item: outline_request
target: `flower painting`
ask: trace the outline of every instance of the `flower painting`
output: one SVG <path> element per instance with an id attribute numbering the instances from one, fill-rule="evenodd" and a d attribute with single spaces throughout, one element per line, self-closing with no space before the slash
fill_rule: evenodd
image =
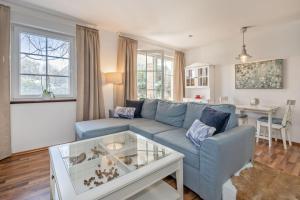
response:
<path id="1" fill-rule="evenodd" d="M 236 64 L 235 67 L 235 88 L 238 89 L 283 89 L 283 59 L 275 59 L 277 60 L 272 60 L 249 63 L 241 64 Z"/>

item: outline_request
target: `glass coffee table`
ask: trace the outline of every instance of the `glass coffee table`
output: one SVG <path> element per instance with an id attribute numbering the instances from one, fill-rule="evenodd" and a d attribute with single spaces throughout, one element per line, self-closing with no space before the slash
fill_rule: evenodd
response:
<path id="1" fill-rule="evenodd" d="M 109 200 L 134 199 L 138 200 L 145 199 L 183 199 L 183 154 L 177 152 L 171 149 L 130 131 L 125 131 L 109 135 L 80 141 L 61 145 L 54 146 L 49 148 L 50 160 L 50 173 L 51 198 L 63 200 L 78 200 L 101 199 Z M 162 181 L 163 178 L 175 172 L 176 173 L 177 185 L 177 191 L 166 183 Z"/>

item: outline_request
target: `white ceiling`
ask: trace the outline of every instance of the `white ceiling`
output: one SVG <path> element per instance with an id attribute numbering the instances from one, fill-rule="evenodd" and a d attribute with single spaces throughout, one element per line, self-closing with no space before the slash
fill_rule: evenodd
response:
<path id="1" fill-rule="evenodd" d="M 179 48 L 186 49 L 198 46 L 203 45 L 230 37 L 239 35 L 240 26 L 251 25 L 261 27 L 300 19 L 300 0 L 21 0 L 24 2 L 34 4 L 38 6 L 57 11 L 83 20 L 99 26 L 103 29 L 131 34 L 139 36 Z M 187 37 L 190 33 L 194 36 L 191 38 Z"/>

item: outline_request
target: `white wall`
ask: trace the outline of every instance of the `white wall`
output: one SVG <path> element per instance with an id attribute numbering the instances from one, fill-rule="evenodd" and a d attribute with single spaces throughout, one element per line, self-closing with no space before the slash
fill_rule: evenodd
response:
<path id="1" fill-rule="evenodd" d="M 24 151 L 47 146 L 69 142 L 74 140 L 74 130 L 73 126 L 76 119 L 76 102 L 58 102 L 56 103 L 46 103 L 24 104 L 15 104 L 11 106 L 11 126 L 12 152 L 17 152 Z"/>
<path id="2" fill-rule="evenodd" d="M 291 130 L 293 140 L 300 143 L 300 81 L 299 77 L 300 73 L 300 21 L 297 22 L 292 22 L 285 24 L 275 26 L 277 27 L 254 28 L 246 33 L 246 43 L 248 52 L 254 57 L 251 61 L 282 58 L 285 59 L 284 72 L 284 89 L 275 90 L 259 89 L 248 90 L 240 89 L 235 89 L 235 75 L 234 64 L 239 62 L 234 58 L 241 52 L 241 42 L 240 35 L 236 35 L 236 37 L 197 48 L 186 51 L 186 56 L 187 66 L 195 62 L 203 62 L 216 65 L 215 82 L 215 89 L 216 99 L 220 96 L 229 96 L 231 102 L 238 104 L 248 104 L 250 98 L 256 97 L 260 99 L 261 104 L 270 105 L 280 105 L 283 109 L 287 99 L 296 99 L 297 101 L 294 116 L 294 123 Z M 251 115 L 252 119 L 251 122 L 254 126 L 257 115 Z M 282 108 L 276 115 L 280 116 L 284 113 Z"/>
<path id="3" fill-rule="evenodd" d="M 112 72 L 116 71 L 117 61 L 117 56 L 118 38 L 118 34 L 116 33 L 111 32 L 102 30 L 100 30 L 100 57 L 101 69 L 103 73 L 108 72 Z M 108 110 L 113 108 L 113 85 L 111 84 L 105 84 L 104 82 L 103 86 L 103 90 L 104 100 L 106 111 L 106 116 L 108 116 Z"/>
<path id="4" fill-rule="evenodd" d="M 12 104 L 11 107 L 12 149 L 13 153 L 19 152 L 52 145 L 74 141 L 75 135 L 74 125 L 76 118 L 76 102 L 59 102 L 57 103 L 46 103 L 24 104 Z M 75 37 L 76 29 L 76 21 L 77 20 L 62 16 L 57 16 L 56 13 L 50 13 L 34 10 L 17 5 L 11 4 L 11 19 L 13 23 L 21 24 L 56 32 L 67 34 Z M 103 30 L 100 30 L 100 60 L 103 73 L 116 70 L 117 45 L 117 35 L 116 33 Z M 112 107 L 113 98 L 112 85 L 103 85 L 104 101 L 106 110 Z M 0 0 L 0 3 L 9 4 L 9 3 Z"/>

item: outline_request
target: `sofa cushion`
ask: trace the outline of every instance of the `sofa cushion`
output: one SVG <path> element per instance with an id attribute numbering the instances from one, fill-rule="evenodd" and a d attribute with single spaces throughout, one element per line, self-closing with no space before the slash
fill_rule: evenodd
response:
<path id="1" fill-rule="evenodd" d="M 169 147 L 175 150 L 184 154 L 185 156 L 183 160 L 183 162 L 195 168 L 199 169 L 200 163 L 200 152 L 198 148 L 187 138 L 186 137 L 186 133 L 187 129 L 180 128 L 178 129 L 171 130 L 154 135 L 153 140 L 161 144 Z"/>
<path id="2" fill-rule="evenodd" d="M 222 104 L 218 105 L 208 105 L 212 108 L 216 110 L 221 111 L 226 113 L 230 113 L 230 116 L 226 127 L 225 130 L 228 130 L 234 128 L 238 126 L 238 122 L 237 118 L 235 114 L 236 110 L 236 107 L 234 105 L 228 104 Z"/>
<path id="3" fill-rule="evenodd" d="M 183 128 L 188 129 L 189 129 L 192 124 L 196 119 L 200 119 L 201 115 L 203 111 L 206 106 L 206 104 L 201 103 L 189 102 L 188 104 L 187 102 L 187 107 L 184 121 L 183 126 Z"/>
<path id="4" fill-rule="evenodd" d="M 130 124 L 129 127 L 130 130 L 139 134 L 150 139 L 153 139 L 153 135 L 155 134 L 169 130 L 175 129 L 176 127 L 168 125 L 158 122 L 154 120 L 149 120 L 145 121 L 138 121 Z"/>
<path id="5" fill-rule="evenodd" d="M 155 118 L 157 108 L 158 100 L 156 99 L 145 99 L 144 102 L 141 113 L 141 115 L 143 118 L 150 119 L 154 120 Z"/>
<path id="6" fill-rule="evenodd" d="M 135 108 L 134 117 L 135 118 L 141 118 L 141 113 L 144 101 L 143 100 L 141 101 L 130 100 L 126 100 L 126 107 L 133 107 Z"/>
<path id="7" fill-rule="evenodd" d="M 206 107 L 203 111 L 200 121 L 211 127 L 213 127 L 216 129 L 214 134 L 217 134 L 223 132 L 227 126 L 230 115 L 230 113 L 222 112 L 223 111 L 216 110 L 210 107 Z"/>
<path id="8" fill-rule="evenodd" d="M 155 120 L 163 123 L 178 127 L 182 127 L 183 122 L 185 117 L 186 108 L 186 104 L 184 103 L 176 103 L 168 101 L 160 101 L 162 100 L 158 101 L 157 109 L 156 113 Z"/>
<path id="9" fill-rule="evenodd" d="M 76 132 L 77 136 L 77 140 L 79 140 L 96 137 L 114 133 L 128 130 L 129 128 L 129 124 L 139 121 L 139 122 L 148 120 L 146 119 L 139 118 L 130 120 L 131 119 L 123 119 L 109 118 L 107 119 L 103 119 L 86 121 L 78 122 L 75 125 Z"/>
<path id="10" fill-rule="evenodd" d="M 272 118 L 272 123 L 275 124 L 282 125 L 282 120 L 284 119 L 280 118 Z M 263 116 L 257 119 L 257 120 L 261 122 L 265 122 L 268 123 L 268 121 L 269 121 L 267 116 Z"/>
<path id="11" fill-rule="evenodd" d="M 188 129 L 189 129 L 192 124 L 195 120 L 196 119 L 200 119 L 203 111 L 204 110 L 206 106 L 208 106 L 216 110 L 228 113 L 230 113 L 230 117 L 228 121 L 228 123 L 225 130 L 229 130 L 230 129 L 238 126 L 238 122 L 237 118 L 235 114 L 236 110 L 235 106 L 230 104 L 225 104 L 211 105 L 199 103 L 191 102 L 190 101 L 187 105 L 187 109 L 183 125 L 183 128 Z"/>

